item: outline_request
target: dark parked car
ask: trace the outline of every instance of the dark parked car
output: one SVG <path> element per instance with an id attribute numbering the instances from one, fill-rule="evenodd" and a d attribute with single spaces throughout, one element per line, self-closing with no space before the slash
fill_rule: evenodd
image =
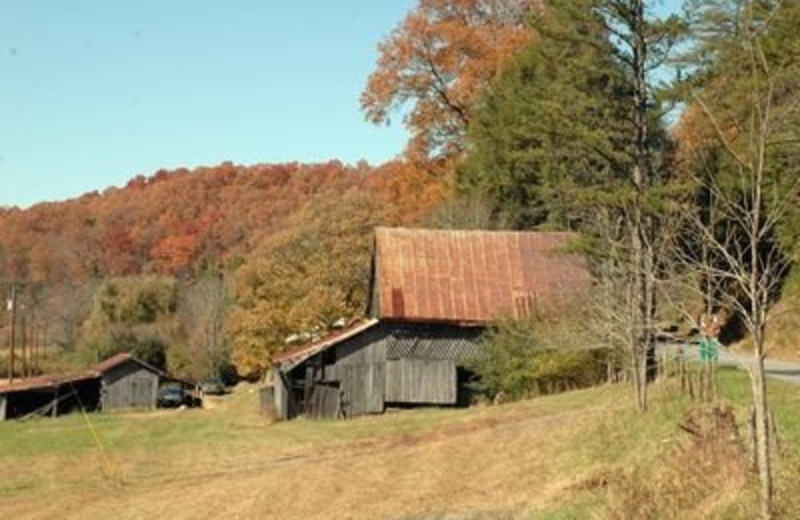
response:
<path id="1" fill-rule="evenodd" d="M 193 402 L 192 396 L 186 393 L 182 388 L 169 386 L 171 387 L 162 387 L 159 391 L 157 398 L 157 406 L 160 408 L 175 408 L 183 405 L 192 406 Z"/>
<path id="2" fill-rule="evenodd" d="M 211 378 L 203 381 L 200 386 L 201 389 L 204 394 L 213 395 L 224 395 L 226 392 L 226 388 L 224 383 L 221 379 L 217 378 Z"/>

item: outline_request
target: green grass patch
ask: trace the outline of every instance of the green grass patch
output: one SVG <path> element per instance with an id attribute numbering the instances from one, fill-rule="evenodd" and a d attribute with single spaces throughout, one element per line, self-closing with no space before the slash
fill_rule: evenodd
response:
<path id="1" fill-rule="evenodd" d="M 344 489 L 361 485 L 367 494 L 388 485 L 407 485 L 398 492 L 397 517 L 426 518 L 424 511 L 462 511 L 465 503 L 481 504 L 482 491 L 492 498 L 483 511 L 510 511 L 511 517 L 544 519 L 603 518 L 641 496 L 652 500 L 659 488 L 638 488 L 628 495 L 620 491 L 640 482 L 662 482 L 670 492 L 671 479 L 689 479 L 694 462 L 699 469 L 714 461 L 695 459 L 704 455 L 687 448 L 688 435 L 677 427 L 689 410 L 700 406 L 681 391 L 675 379 L 652 385 L 650 410 L 642 415 L 633 411 L 631 390 L 624 385 L 606 386 L 495 406 L 480 406 L 467 409 L 421 409 L 341 421 L 297 420 L 273 425 L 258 414 L 258 393 L 247 387 L 210 403 L 209 409 L 88 415 L 100 442 L 99 447 L 81 415 L 0 424 L 0 504 L 33 503 L 44 492 L 56 502 L 93 493 L 107 485 L 105 456 L 112 472 L 125 489 L 139 492 L 147 486 L 168 487 L 222 475 L 232 493 L 262 479 L 273 487 L 272 475 L 286 473 L 287 483 L 305 474 L 313 491 L 324 496 L 326 482 L 342 480 Z M 797 386 L 770 380 L 769 392 L 784 450 L 776 470 L 776 486 L 784 511 L 798 511 L 790 496 L 800 495 L 794 474 L 800 442 L 800 418 L 796 413 L 800 396 Z M 745 435 L 750 395 L 748 375 L 731 369 L 719 370 L 720 403 L 734 408 L 741 435 Z M 714 490 L 696 490 L 703 518 L 745 518 L 754 495 L 750 486 L 737 495 L 714 496 Z M 424 507 L 407 498 L 431 485 L 444 486 L 439 507 L 437 494 Z M 449 482 L 476 485 L 469 492 Z M 256 511 L 244 509 L 232 514 L 246 517 Z M 267 495 L 281 492 L 268 487 L 258 492 Z M 346 506 L 339 492 L 330 498 Z M 670 467 L 671 461 L 679 461 L 682 467 Z M 343 462 L 327 464 L 339 456 Z"/>

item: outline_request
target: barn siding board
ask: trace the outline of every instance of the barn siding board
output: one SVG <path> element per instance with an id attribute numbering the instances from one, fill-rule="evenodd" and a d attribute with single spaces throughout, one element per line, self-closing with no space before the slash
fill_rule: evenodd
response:
<path id="1" fill-rule="evenodd" d="M 457 387 L 456 366 L 453 361 L 443 360 L 428 360 L 401 359 L 386 361 L 386 374 L 385 401 L 389 403 L 434 404 L 452 405 L 457 403 Z"/>

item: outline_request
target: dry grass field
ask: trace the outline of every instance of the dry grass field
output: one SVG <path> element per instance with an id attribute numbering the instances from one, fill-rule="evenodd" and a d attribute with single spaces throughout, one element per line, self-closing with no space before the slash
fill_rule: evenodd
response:
<path id="1" fill-rule="evenodd" d="M 273 425 L 258 415 L 255 388 L 241 385 L 234 394 L 210 400 L 206 409 L 105 415 L 95 413 L 89 418 L 103 448 L 99 448 L 81 415 L 0 424 L 0 518 L 27 519 L 275 518 L 286 519 L 342 518 L 453 519 L 526 518 L 749 518 L 752 513 L 752 479 L 747 469 L 747 456 L 733 431 L 724 430 L 711 441 L 699 443 L 677 426 L 696 405 L 680 395 L 672 381 L 658 385 L 652 411 L 641 417 L 631 412 L 626 387 L 606 387 L 498 406 L 456 410 L 414 410 L 342 422 L 295 421 Z M 798 445 L 797 388 L 776 384 L 773 391 L 781 427 L 784 455 L 780 458 L 779 499 L 785 515 L 797 511 L 790 497 L 797 495 L 795 449 Z M 723 392 L 741 420 L 746 390 L 743 376 L 727 371 L 723 373 Z"/>

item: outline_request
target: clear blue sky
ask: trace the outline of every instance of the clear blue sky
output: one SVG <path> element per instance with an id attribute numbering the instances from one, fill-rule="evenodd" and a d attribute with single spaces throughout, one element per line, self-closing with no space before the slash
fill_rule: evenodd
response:
<path id="1" fill-rule="evenodd" d="M 407 136 L 400 123 L 380 128 L 365 122 L 358 104 L 359 95 L 377 59 L 377 45 L 417 2 L 407 0 L 0 0 L 0 205 L 26 206 L 43 200 L 60 200 L 123 183 L 137 174 L 150 175 L 159 169 L 219 164 L 227 160 L 242 164 L 292 161 L 313 162 L 329 160 L 382 162 L 401 153 Z M 679 0 L 664 0 L 662 7 L 676 5 Z"/>
<path id="2" fill-rule="evenodd" d="M 411 0 L 102 0 L 0 0 L 0 205 L 27 205 L 44 200 L 59 200 L 122 183 L 137 174 L 151 174 L 161 167 L 212 165 L 228 160 L 238 163 L 339 160 L 380 162 L 401 153 L 406 137 L 400 124 L 380 128 L 365 122 L 358 105 L 358 97 L 377 58 L 377 44 L 416 2 Z"/>

